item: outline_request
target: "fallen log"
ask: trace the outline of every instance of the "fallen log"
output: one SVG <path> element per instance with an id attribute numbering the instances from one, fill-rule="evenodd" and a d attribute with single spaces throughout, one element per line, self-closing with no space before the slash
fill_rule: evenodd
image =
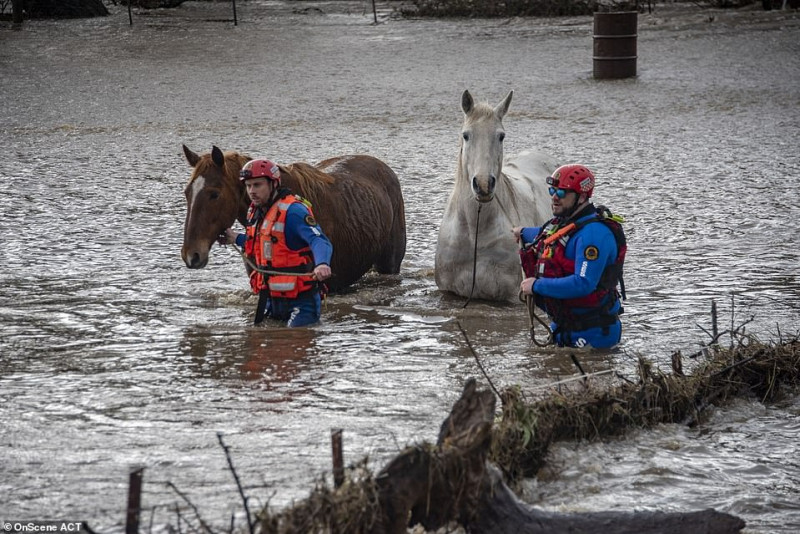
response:
<path id="1" fill-rule="evenodd" d="M 710 509 L 685 513 L 643 512 L 602 512 L 567 514 L 550 513 L 539 510 L 519 501 L 502 480 L 502 475 L 498 469 L 490 465 L 488 469 L 490 489 L 483 492 L 484 497 L 474 512 L 475 519 L 469 523 L 469 533 L 516 534 L 587 534 L 601 532 L 605 534 L 656 534 L 697 533 L 716 534 L 739 533 L 746 523 L 738 517 Z"/>

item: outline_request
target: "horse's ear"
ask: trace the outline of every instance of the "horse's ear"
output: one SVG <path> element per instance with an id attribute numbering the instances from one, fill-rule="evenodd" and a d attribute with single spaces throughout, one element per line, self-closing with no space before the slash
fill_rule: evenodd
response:
<path id="1" fill-rule="evenodd" d="M 494 110 L 499 119 L 503 120 L 502 119 L 508 111 L 513 95 L 513 90 L 511 90 L 504 99 L 504 100 L 497 105 Z"/>
<path id="2" fill-rule="evenodd" d="M 474 103 L 473 98 L 469 91 L 465 90 L 462 95 L 461 102 L 461 106 L 464 113 L 468 114 L 472 111 L 474 107 Z"/>
<path id="3" fill-rule="evenodd" d="M 191 150 L 185 145 L 182 145 L 183 151 L 188 163 L 191 167 L 195 167 L 200 160 L 200 156 Z"/>
<path id="4" fill-rule="evenodd" d="M 224 167 L 224 156 L 222 150 L 216 146 L 212 146 L 212 150 L 211 154 L 212 160 L 218 167 Z"/>

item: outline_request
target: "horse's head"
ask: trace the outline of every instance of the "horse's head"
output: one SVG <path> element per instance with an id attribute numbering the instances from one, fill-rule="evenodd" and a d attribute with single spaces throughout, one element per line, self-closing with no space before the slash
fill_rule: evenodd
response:
<path id="1" fill-rule="evenodd" d="M 183 150 L 189 165 L 193 167 L 193 173 L 185 189 L 187 207 L 182 252 L 182 258 L 188 268 L 194 269 L 206 267 L 210 249 L 219 235 L 232 225 L 237 218 L 243 220 L 246 213 L 247 205 L 245 190 L 240 184 L 238 176 L 241 166 L 251 158 L 232 152 L 223 153 L 216 145 L 209 154 L 198 155 L 184 145 Z"/>
<path id="2" fill-rule="evenodd" d="M 508 110 L 513 94 L 512 90 L 495 108 L 485 103 L 475 103 L 469 91 L 465 90 L 462 96 L 462 109 L 465 116 L 461 133 L 462 137 L 460 159 L 461 175 L 468 180 L 475 198 L 480 202 L 489 202 L 494 198 L 495 190 L 502 171 L 503 157 L 503 142 L 505 134 L 501 121 Z"/>

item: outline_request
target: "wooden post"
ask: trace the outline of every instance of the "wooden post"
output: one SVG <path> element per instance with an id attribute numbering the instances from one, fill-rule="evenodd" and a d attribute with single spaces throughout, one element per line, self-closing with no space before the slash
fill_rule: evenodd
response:
<path id="1" fill-rule="evenodd" d="M 139 523 L 141 504 L 141 495 L 143 472 L 144 468 L 139 468 L 131 471 L 129 479 L 129 486 L 128 505 L 126 517 L 126 534 L 138 534 L 139 528 Z"/>
<path id="2" fill-rule="evenodd" d="M 713 345 L 717 345 L 718 335 L 718 328 L 717 309 L 715 300 L 712 300 L 711 312 L 712 318 L 712 333 Z"/>
<path id="3" fill-rule="evenodd" d="M 132 9 L 131 5 L 133 0 L 128 0 L 127 5 L 128 5 L 129 25 L 132 25 Z"/>
<path id="4" fill-rule="evenodd" d="M 234 25 L 237 26 L 238 24 L 237 20 L 236 5 L 236 1 L 234 0 L 232 0 L 233 13 Z"/>
<path id="5" fill-rule="evenodd" d="M 377 14 L 376 13 L 376 9 L 375 0 L 372 0 L 373 13 L 374 17 L 374 23 L 377 24 L 378 24 Z"/>
<path id="6" fill-rule="evenodd" d="M 344 481 L 343 447 L 342 446 L 342 429 L 334 429 L 331 431 L 334 483 L 336 488 L 341 487 Z"/>
<path id="7" fill-rule="evenodd" d="M 12 0 L 12 20 L 14 24 L 21 24 L 23 21 L 23 4 L 24 0 Z"/>

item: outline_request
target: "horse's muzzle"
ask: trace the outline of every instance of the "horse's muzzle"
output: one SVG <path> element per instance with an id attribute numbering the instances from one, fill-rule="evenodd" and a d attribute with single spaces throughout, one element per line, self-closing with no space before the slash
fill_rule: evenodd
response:
<path id="1" fill-rule="evenodd" d="M 473 177 L 472 182 L 472 189 L 476 200 L 483 203 L 490 202 L 494 197 L 494 193 L 497 181 L 494 175 L 489 175 L 489 176 L 485 184 L 481 183 L 484 180 L 479 181 L 477 176 Z"/>
<path id="2" fill-rule="evenodd" d="M 197 251 L 191 252 L 184 250 L 182 252 L 182 257 L 188 269 L 199 269 L 203 268 L 207 265 L 208 261 L 208 254 L 201 254 Z"/>

